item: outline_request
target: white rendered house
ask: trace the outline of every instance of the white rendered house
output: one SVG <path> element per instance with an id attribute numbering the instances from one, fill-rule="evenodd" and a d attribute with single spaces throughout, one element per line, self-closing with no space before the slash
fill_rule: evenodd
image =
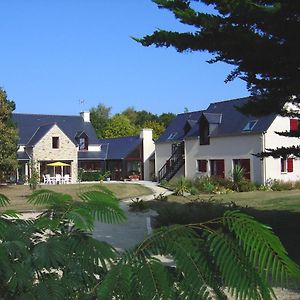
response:
<path id="1" fill-rule="evenodd" d="M 279 132 L 292 130 L 298 120 L 272 115 L 261 117 L 246 116 L 237 111 L 235 107 L 242 106 L 249 98 L 244 98 L 210 104 L 206 110 L 189 113 L 179 114 L 156 142 L 156 172 L 159 179 L 169 179 L 175 176 L 183 175 L 189 178 L 199 177 L 205 175 L 212 176 L 229 177 L 232 172 L 234 165 L 238 164 L 244 168 L 246 177 L 254 182 L 265 184 L 268 179 L 277 179 L 287 181 L 300 179 L 300 160 L 294 157 L 280 158 L 269 157 L 261 159 L 253 155 L 261 152 L 283 146 L 287 147 L 299 144 L 298 138 L 280 136 L 274 132 Z"/>

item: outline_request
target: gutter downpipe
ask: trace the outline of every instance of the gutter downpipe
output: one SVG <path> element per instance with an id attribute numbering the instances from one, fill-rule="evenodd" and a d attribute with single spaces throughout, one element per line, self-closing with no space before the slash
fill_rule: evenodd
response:
<path id="1" fill-rule="evenodd" d="M 263 158 L 262 161 L 262 179 L 264 186 L 266 183 L 266 158 Z M 262 134 L 262 152 L 265 152 L 265 146 L 266 142 L 265 137 L 266 132 L 265 130 Z"/>

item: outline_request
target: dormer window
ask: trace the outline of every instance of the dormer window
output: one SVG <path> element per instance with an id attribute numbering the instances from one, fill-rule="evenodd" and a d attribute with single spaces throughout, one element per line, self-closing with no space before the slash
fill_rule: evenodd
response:
<path id="1" fill-rule="evenodd" d="M 59 137 L 52 137 L 52 148 L 54 149 L 58 149 L 59 147 Z"/>
<path id="2" fill-rule="evenodd" d="M 78 132 L 75 137 L 78 144 L 79 150 L 81 151 L 88 150 L 88 138 L 87 134 L 83 131 L 82 132 Z"/>
<path id="3" fill-rule="evenodd" d="M 83 137 L 79 138 L 79 150 L 88 150 L 88 142 L 86 137 Z"/>
<path id="4" fill-rule="evenodd" d="M 257 120 L 250 120 L 250 122 L 249 120 L 243 129 L 243 131 L 248 131 L 246 132 L 251 131 L 252 131 L 257 122 Z"/>

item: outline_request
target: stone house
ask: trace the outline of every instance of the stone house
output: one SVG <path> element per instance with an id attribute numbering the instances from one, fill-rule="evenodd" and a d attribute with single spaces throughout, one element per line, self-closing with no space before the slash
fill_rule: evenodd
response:
<path id="1" fill-rule="evenodd" d="M 35 114 L 27 114 L 13 113 L 13 119 L 17 126 L 19 133 L 19 148 L 17 153 L 18 167 L 16 178 L 17 182 L 22 182 L 30 177 L 30 162 L 34 162 L 42 180 L 44 174 L 49 174 L 53 175 L 57 173 L 69 174 L 72 182 L 77 182 L 78 172 L 78 168 L 95 171 L 111 171 L 113 179 L 119 180 L 128 178 L 130 172 L 139 171 L 140 179 L 149 179 L 154 170 L 150 171 L 150 158 L 154 150 L 154 143 L 152 139 L 152 129 L 142 129 L 140 136 L 111 139 L 98 139 L 94 129 L 90 121 L 90 116 L 88 112 L 83 112 L 78 116 L 49 115 Z M 47 165 L 58 161 L 67 165 L 55 168 Z M 117 169 L 113 162 L 120 162 Z"/>

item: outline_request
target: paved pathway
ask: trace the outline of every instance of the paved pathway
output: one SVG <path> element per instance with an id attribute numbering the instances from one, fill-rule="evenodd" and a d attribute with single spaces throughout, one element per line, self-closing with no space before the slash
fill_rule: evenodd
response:
<path id="1" fill-rule="evenodd" d="M 155 216 L 156 212 L 152 210 L 148 210 L 144 212 L 133 212 L 129 211 L 129 205 L 132 200 L 129 199 L 121 201 L 120 205 L 122 209 L 126 212 L 128 218 L 126 222 L 121 224 L 108 224 L 100 222 L 96 222 L 94 231 L 93 232 L 93 237 L 100 240 L 107 242 L 119 250 L 124 250 L 130 248 L 134 246 L 144 239 L 144 237 L 148 234 L 149 228 L 149 220 L 151 216 Z M 145 185 L 153 190 L 153 194 L 139 197 L 145 201 L 149 200 L 153 200 L 154 196 L 164 192 L 166 196 L 172 192 L 157 186 L 157 183 L 145 181 L 139 181 L 134 183 Z"/>

